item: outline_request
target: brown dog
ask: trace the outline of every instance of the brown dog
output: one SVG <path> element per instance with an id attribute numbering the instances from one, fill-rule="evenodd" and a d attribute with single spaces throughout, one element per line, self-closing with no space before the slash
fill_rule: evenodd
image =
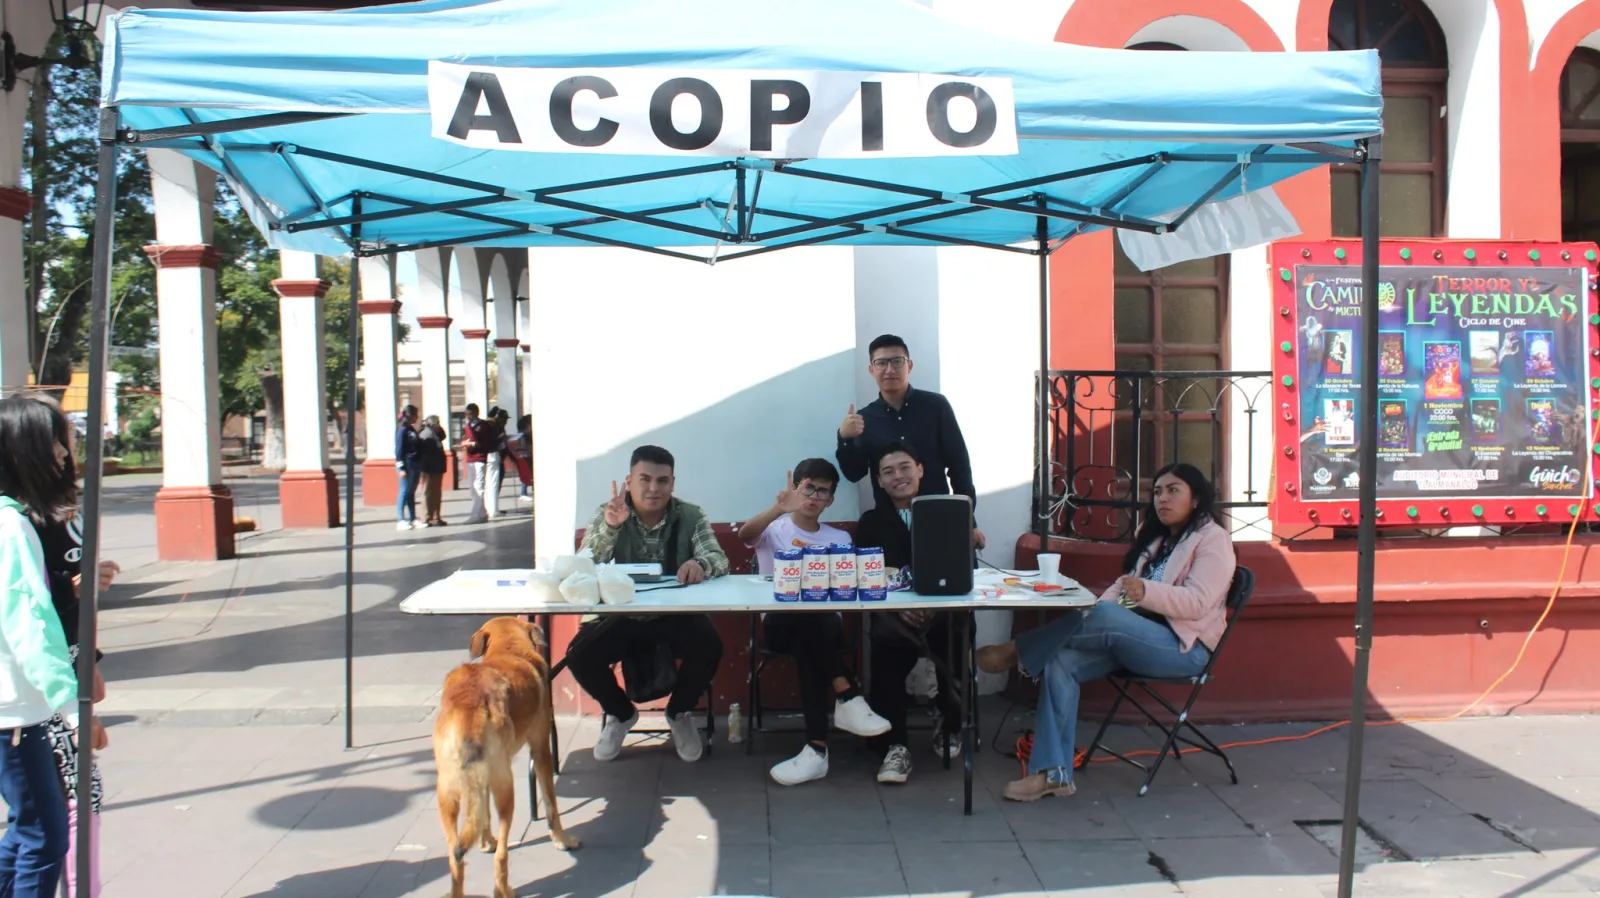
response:
<path id="1" fill-rule="evenodd" d="M 578 848 L 580 843 L 564 831 L 556 804 L 550 738 L 553 715 L 547 700 L 548 664 L 535 645 L 545 639 L 539 627 L 514 617 L 498 617 L 489 621 L 471 637 L 470 652 L 478 661 L 461 665 L 446 677 L 433 738 L 440 820 L 448 843 L 453 898 L 463 898 L 464 857 L 469 847 L 482 839 L 486 848 L 492 845 L 495 857 L 495 898 L 515 898 L 508 880 L 508 844 L 514 805 L 512 759 L 524 744 L 529 747 L 546 804 L 552 841 L 560 851 Z M 489 833 L 489 800 L 491 791 L 499 817 L 498 840 Z"/>

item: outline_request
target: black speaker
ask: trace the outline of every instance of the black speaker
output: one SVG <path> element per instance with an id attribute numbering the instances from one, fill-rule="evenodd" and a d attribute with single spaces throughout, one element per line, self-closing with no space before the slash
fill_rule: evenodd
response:
<path id="1" fill-rule="evenodd" d="M 964 495 L 919 496 L 911 503 L 912 570 L 914 591 L 924 595 L 964 595 L 972 591 L 975 560 L 975 546 L 973 541 L 971 500 Z"/>

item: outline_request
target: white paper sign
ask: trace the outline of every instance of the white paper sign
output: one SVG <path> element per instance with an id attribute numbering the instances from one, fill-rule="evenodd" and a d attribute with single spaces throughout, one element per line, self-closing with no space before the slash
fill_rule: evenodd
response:
<path id="1" fill-rule="evenodd" d="M 776 70 L 625 68 L 557 69 L 478 66 L 432 61 L 429 67 L 429 99 L 433 137 L 477 148 L 540 152 L 779 158 L 871 158 L 1017 154 L 1016 115 L 1011 79 L 930 74 Z"/>
<path id="2" fill-rule="evenodd" d="M 1178 229 L 1162 235 L 1118 229 L 1118 239 L 1125 254 L 1140 270 L 1147 271 L 1185 261 L 1207 257 L 1298 235 L 1301 230 L 1281 200 L 1271 188 L 1263 188 L 1223 201 L 1210 203 L 1202 207 Z"/>

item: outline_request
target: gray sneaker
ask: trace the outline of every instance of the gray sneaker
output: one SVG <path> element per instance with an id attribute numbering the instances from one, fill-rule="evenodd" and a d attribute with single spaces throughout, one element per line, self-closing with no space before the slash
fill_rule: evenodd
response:
<path id="1" fill-rule="evenodd" d="M 891 745 L 877 774 L 877 782 L 882 783 L 905 783 L 912 768 L 912 763 L 909 751 L 905 745 Z"/>
<path id="2" fill-rule="evenodd" d="M 686 762 L 693 762 L 699 760 L 704 750 L 702 736 L 691 713 L 685 712 L 672 719 L 669 723 L 674 744 L 679 757 Z"/>
<path id="3" fill-rule="evenodd" d="M 595 760 L 603 762 L 610 761 L 617 757 L 626 737 L 638 720 L 638 714 L 636 710 L 631 717 L 625 720 L 620 720 L 614 717 L 608 717 L 593 750 Z"/>

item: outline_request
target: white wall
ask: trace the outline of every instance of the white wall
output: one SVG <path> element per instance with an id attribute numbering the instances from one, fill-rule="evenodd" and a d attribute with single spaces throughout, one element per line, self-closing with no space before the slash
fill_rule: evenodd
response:
<path id="1" fill-rule="evenodd" d="M 631 450 L 643 443 L 659 444 L 677 456 L 677 495 L 702 506 L 712 521 L 740 521 L 770 504 L 788 468 L 805 456 L 833 457 L 835 429 L 854 394 L 854 370 L 860 361 L 855 346 L 852 254 L 847 248 L 801 249 L 711 267 L 634 252 L 584 248 L 529 251 L 536 476 L 536 538 L 541 556 L 570 550 L 573 534 L 609 496 L 611 482 L 625 477 Z M 855 520 L 857 503 L 847 490 L 825 517 Z"/>

